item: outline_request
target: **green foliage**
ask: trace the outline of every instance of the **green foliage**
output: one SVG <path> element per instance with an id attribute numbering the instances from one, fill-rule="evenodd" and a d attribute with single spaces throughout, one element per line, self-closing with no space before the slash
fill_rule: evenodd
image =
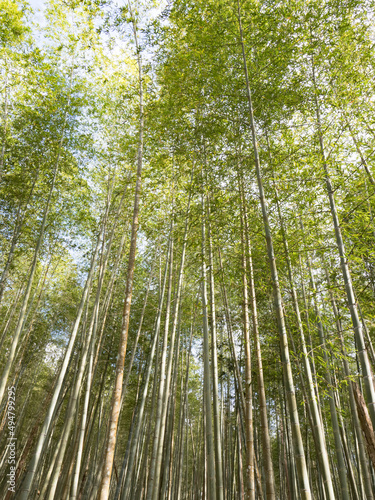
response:
<path id="1" fill-rule="evenodd" d="M 12 0 L 0 0 L 0 41 L 1 45 L 13 45 L 21 41 L 22 38 L 28 30 L 24 23 L 24 13 L 23 11 L 24 5 L 20 2 Z"/>
<path id="2" fill-rule="evenodd" d="M 90 431 L 85 442 L 84 458 L 87 468 L 97 472 L 106 432 L 104 422 L 109 408 L 122 323 L 139 138 L 139 85 L 129 9 L 106 2 L 51 0 L 46 7 L 44 27 L 31 26 L 28 6 L 8 0 L 0 0 L 1 89 L 0 162 L 0 270 L 7 269 L 1 301 L 1 369 L 6 362 L 56 165 L 57 175 L 19 351 L 11 372 L 12 380 L 19 381 L 19 405 L 28 402 L 19 431 L 23 447 L 39 411 L 43 410 L 71 334 L 100 228 L 105 225 L 98 261 L 65 384 L 69 395 L 92 318 L 99 323 L 94 352 L 96 361 L 90 395 Z M 239 41 L 236 3 L 225 0 L 177 0 L 159 15 L 148 5 L 138 4 L 135 14 L 139 27 L 144 71 L 145 124 L 142 191 L 135 276 L 128 341 L 128 354 L 134 348 L 149 278 L 153 272 L 142 329 L 120 419 L 116 466 L 120 470 L 151 347 L 171 226 L 173 221 L 174 259 L 172 305 L 173 309 L 187 216 L 188 232 L 181 307 L 178 324 L 181 345 L 176 383 L 173 434 L 177 443 L 190 332 L 194 334 L 188 381 L 188 412 L 184 418 L 189 427 L 185 491 L 190 491 L 189 479 L 201 480 L 197 471 L 202 459 L 203 398 L 201 273 L 203 216 L 211 225 L 218 347 L 220 397 L 223 402 L 226 464 L 236 454 L 238 391 L 235 381 L 235 366 L 228 333 L 230 320 L 241 373 L 244 377 L 243 277 L 240 178 L 243 182 L 248 219 L 271 442 L 274 464 L 283 463 L 288 433 L 281 422 L 288 417 L 270 271 L 254 166 L 245 78 Z M 311 433 L 304 390 L 306 376 L 301 371 L 303 355 L 283 242 L 287 240 L 299 306 L 329 444 L 335 446 L 329 412 L 330 390 L 338 391 L 341 415 L 350 429 L 348 379 L 343 372 L 343 360 L 348 362 L 353 380 L 357 378 L 356 349 L 326 190 L 326 173 L 319 140 L 322 136 L 354 287 L 369 333 L 367 344 L 374 340 L 375 254 L 373 141 L 374 137 L 374 74 L 372 1 L 259 2 L 244 0 L 241 7 L 262 175 L 288 329 L 299 413 L 312 471 L 319 458 Z M 253 403 L 256 431 L 260 434 L 258 377 L 252 338 Z M 152 387 L 147 398 L 145 437 L 152 428 L 152 390 L 159 387 L 158 365 L 152 365 Z M 68 405 L 66 397 L 59 407 L 50 450 L 59 442 Z M 286 495 L 286 480 L 277 470 L 276 477 L 280 498 Z M 95 314 L 96 290 L 101 279 L 100 265 L 104 271 L 97 318 Z M 202 214 L 202 196 L 209 203 L 210 215 Z M 317 285 L 315 291 L 310 282 L 308 259 Z M 326 336 L 325 346 L 318 335 L 319 320 Z M 354 446 L 353 432 L 346 429 L 349 448 Z M 316 114 L 318 102 L 322 124 L 319 133 Z M 77 423 L 82 412 L 82 399 L 77 406 Z M 162 330 L 166 325 L 165 303 L 162 312 Z M 37 33 L 43 42 L 35 42 L 30 33 Z M 331 310 L 334 298 L 340 317 Z M 332 375 L 332 384 L 327 383 L 327 371 Z M 233 458 L 233 474 L 239 473 Z M 260 464 L 264 453 L 257 450 Z M 337 327 L 342 328 L 343 345 Z"/>

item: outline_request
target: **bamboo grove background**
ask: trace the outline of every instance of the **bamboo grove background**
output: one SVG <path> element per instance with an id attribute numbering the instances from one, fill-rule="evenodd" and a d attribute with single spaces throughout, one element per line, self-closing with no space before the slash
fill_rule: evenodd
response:
<path id="1" fill-rule="evenodd" d="M 0 128 L 0 497 L 6 499 L 245 500 L 373 500 L 375 493 L 375 390 L 374 381 L 375 209 L 374 152 L 375 130 L 375 43 L 374 2 L 358 0 L 265 1 L 261 0 L 177 0 L 168 4 L 51 0 L 37 17 L 25 1 L 0 0 L 1 123 Z"/>

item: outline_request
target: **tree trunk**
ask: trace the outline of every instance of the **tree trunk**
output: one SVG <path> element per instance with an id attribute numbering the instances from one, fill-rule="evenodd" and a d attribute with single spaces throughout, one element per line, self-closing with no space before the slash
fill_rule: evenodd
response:
<path id="1" fill-rule="evenodd" d="M 315 435 L 316 441 L 316 452 L 318 456 L 320 466 L 320 470 L 323 477 L 323 482 L 328 500 L 334 500 L 335 497 L 329 463 L 329 459 L 326 446 L 323 424 L 321 420 L 317 400 L 317 395 L 315 394 L 313 377 L 309 360 L 309 356 L 306 345 L 305 336 L 299 306 L 289 251 L 286 230 L 283 219 L 275 179 L 273 180 L 277 207 L 285 254 L 287 263 L 288 275 L 292 295 L 293 305 L 297 321 L 303 356 L 302 357 L 307 384 L 310 411 L 313 425 L 312 429 Z"/>
<path id="2" fill-rule="evenodd" d="M 126 286 L 124 306 L 119 351 L 116 366 L 116 374 L 111 407 L 108 440 L 106 444 L 106 452 L 103 466 L 102 479 L 99 496 L 100 500 L 107 500 L 109 496 L 110 483 L 112 471 L 117 434 L 117 430 L 122 392 L 123 374 L 127 344 L 133 283 L 134 270 L 135 266 L 136 248 L 138 225 L 140 196 L 141 192 L 141 180 L 143 157 L 143 136 L 144 122 L 143 99 L 143 85 L 142 66 L 140 50 L 138 43 L 137 27 L 136 21 L 129 1 L 129 9 L 132 19 L 134 39 L 136 47 L 139 81 L 139 137 L 136 180 L 133 217 Z"/>
<path id="3" fill-rule="evenodd" d="M 255 500 L 254 467 L 254 462 L 255 458 L 254 453 L 253 412 L 252 391 L 251 351 L 250 346 L 250 333 L 249 306 L 248 293 L 246 247 L 245 240 L 244 217 L 244 210 L 243 201 L 241 195 L 241 237 L 242 251 L 243 305 L 243 320 L 244 338 L 245 360 L 245 422 L 246 444 L 246 500 Z M 240 441 L 238 441 L 239 451 L 239 455 L 241 452 Z"/>
<path id="4" fill-rule="evenodd" d="M 156 471 L 158 469 L 158 479 L 160 479 L 160 473 L 161 463 L 156 462 L 162 458 L 159 449 L 162 453 L 162 446 L 163 442 L 161 434 L 162 407 L 164 403 L 164 393 L 166 381 L 166 371 L 169 327 L 170 317 L 170 311 L 172 292 L 173 268 L 173 230 L 171 226 L 170 239 L 170 252 L 169 273 L 167 299 L 166 310 L 165 325 L 162 351 L 161 355 L 160 376 L 159 390 L 158 394 L 155 421 L 154 437 L 150 469 L 148 479 L 147 500 L 150 500 L 158 496 L 159 488 L 158 481 L 154 483 Z M 170 358 L 173 358 L 173 350 L 171 345 Z"/>
<path id="5" fill-rule="evenodd" d="M 250 298 L 252 317 L 252 324 L 254 340 L 254 345 L 257 363 L 258 396 L 259 400 L 261 427 L 261 432 L 263 452 L 265 459 L 264 465 L 265 469 L 266 493 L 267 500 L 275 500 L 275 482 L 274 475 L 271 452 L 271 447 L 268 422 L 266 398 L 263 373 L 263 367 L 260 341 L 258 325 L 258 317 L 255 288 L 253 267 L 248 225 L 247 210 L 242 176 L 241 172 L 240 191 L 244 215 L 244 224 L 246 252 L 247 261 L 249 272 Z"/>
<path id="6" fill-rule="evenodd" d="M 20 500 L 27 500 L 31 492 L 33 481 L 38 468 L 43 448 L 49 434 L 52 419 L 56 408 L 57 402 L 63 387 L 64 378 L 67 371 L 71 355 L 76 338 L 85 304 L 90 290 L 95 268 L 101 240 L 103 235 L 104 225 L 103 226 L 98 238 L 92 259 L 89 273 L 85 285 L 70 339 L 66 350 L 64 356 L 59 375 L 51 402 L 47 412 L 37 446 L 35 451 L 26 476 L 21 488 Z"/>
<path id="7" fill-rule="evenodd" d="M 271 272 L 273 285 L 274 297 L 280 340 L 283 368 L 284 368 L 287 398 L 291 422 L 293 439 L 299 480 L 300 484 L 301 494 L 303 500 L 311 500 L 311 494 L 300 426 L 293 377 L 289 355 L 289 350 L 281 297 L 280 288 L 272 238 L 268 216 L 267 207 L 263 186 L 256 134 L 251 92 L 248 74 L 246 57 L 241 20 L 241 15 L 240 0 L 237 0 L 238 12 L 238 21 L 245 76 L 253 146 L 256 172 L 259 194 L 266 238 L 268 256 Z"/>
<path id="8" fill-rule="evenodd" d="M 162 310 L 164 299 L 170 255 L 171 248 L 169 243 L 168 250 L 161 293 L 160 292 L 159 306 L 155 324 L 154 337 L 152 341 L 151 349 L 148 360 L 143 382 L 143 390 L 139 407 L 137 419 L 137 424 L 134 435 L 129 454 L 129 459 L 122 496 L 122 500 L 126 500 L 130 487 L 130 485 L 134 467 L 137 443 L 139 438 L 141 426 L 143 422 L 143 417 L 147 396 L 149 383 L 151 375 L 152 364 L 159 336 Z"/>
<path id="9" fill-rule="evenodd" d="M 211 394 L 211 374 L 209 354 L 209 333 L 207 307 L 207 288 L 206 265 L 206 245 L 205 222 L 206 213 L 204 199 L 204 194 L 202 194 L 202 282 L 202 297 L 203 319 L 203 350 L 204 372 L 204 410 L 206 425 L 206 446 L 207 468 L 208 499 L 216 499 L 215 466 L 214 447 L 212 423 Z"/>
<path id="10" fill-rule="evenodd" d="M 207 195 L 207 209 L 208 237 L 209 243 L 208 247 L 209 253 L 209 269 L 210 291 L 210 314 L 211 336 L 212 370 L 213 404 L 214 436 L 215 454 L 216 488 L 217 500 L 224 500 L 223 481 L 222 448 L 219 402 L 218 379 L 217 341 L 216 320 L 215 297 L 214 272 L 213 263 L 212 234 L 211 230 L 210 211 L 209 198 Z"/>
<path id="11" fill-rule="evenodd" d="M 329 173 L 325 154 L 319 103 L 317 95 L 317 85 L 315 75 L 314 61 L 312 59 L 312 64 L 313 82 L 315 90 L 315 99 L 317 126 L 319 138 L 320 152 L 324 169 L 326 186 L 335 233 L 336 241 L 340 258 L 340 262 L 352 323 L 356 340 L 358 352 L 362 370 L 366 394 L 368 402 L 370 415 L 373 426 L 375 426 L 375 392 L 373 376 L 364 338 L 362 325 L 359 316 L 351 276 L 340 226 L 333 189 Z"/>

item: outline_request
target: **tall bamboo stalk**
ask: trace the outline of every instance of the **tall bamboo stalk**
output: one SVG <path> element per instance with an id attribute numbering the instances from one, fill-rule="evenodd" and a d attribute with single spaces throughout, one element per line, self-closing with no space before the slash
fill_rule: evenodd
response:
<path id="1" fill-rule="evenodd" d="M 237 0 L 238 24 L 246 84 L 251 131 L 257 181 L 262 213 L 267 245 L 267 250 L 273 285 L 275 308 L 277 318 L 286 387 L 287 397 L 292 429 L 293 443 L 295 453 L 302 500 L 311 500 L 311 493 L 299 420 L 292 370 L 290 362 L 289 350 L 282 305 L 281 294 L 273 244 L 267 209 L 267 205 L 264 192 L 258 148 L 253 110 L 252 98 L 248 73 L 247 62 L 242 26 L 240 0 Z"/>
<path id="2" fill-rule="evenodd" d="M 129 0 L 128 4 L 130 13 L 132 20 L 133 32 L 137 58 L 139 87 L 139 136 L 137 161 L 136 185 L 135 190 L 133 216 L 126 285 L 119 351 L 116 366 L 116 373 L 111 406 L 108 440 L 106 447 L 105 459 L 103 464 L 102 479 L 99 496 L 101 500 L 107 500 L 109 496 L 110 483 L 111 479 L 117 435 L 118 420 L 120 411 L 122 393 L 123 375 L 127 345 L 130 314 L 136 253 L 140 198 L 141 192 L 141 181 L 143 158 L 143 144 L 144 122 L 143 97 L 143 84 L 142 63 L 140 49 L 138 42 L 137 25 L 136 20 Z"/>
<path id="3" fill-rule="evenodd" d="M 129 460 L 126 473 L 125 482 L 121 498 L 124 500 L 126 499 L 130 490 L 130 486 L 135 463 L 137 445 L 143 420 L 143 416 L 148 392 L 148 388 L 151 376 L 152 365 L 159 337 L 162 310 L 163 306 L 169 263 L 171 247 L 170 249 L 171 239 L 169 239 L 168 251 L 167 255 L 163 281 L 160 294 L 158 311 L 156 320 L 155 322 L 154 335 L 143 381 L 143 389 L 139 405 L 136 428 L 135 428 L 129 455 Z"/>
<path id="4" fill-rule="evenodd" d="M 204 371 L 204 409 L 206 428 L 206 446 L 207 468 L 207 472 L 208 498 L 216 498 L 215 465 L 214 447 L 212 423 L 211 392 L 211 374 L 209 354 L 210 350 L 209 345 L 209 332 L 207 306 L 207 282 L 206 259 L 206 235 L 205 222 L 206 212 L 205 207 L 204 194 L 202 194 L 202 249 L 201 253 L 202 257 L 202 298 L 203 320 L 203 349 Z"/>
<path id="5" fill-rule="evenodd" d="M 320 106 L 318 98 L 318 89 L 315 74 L 315 69 L 314 60 L 312 57 L 312 79 L 313 77 L 316 119 L 320 150 L 320 154 L 324 170 L 326 187 L 335 234 L 337 247 L 340 258 L 340 264 L 345 286 L 346 294 L 359 356 L 370 415 L 373 426 L 375 427 L 375 394 L 374 379 L 363 333 L 363 327 L 359 317 L 357 305 L 349 267 L 347 254 L 342 236 L 333 188 L 328 168 L 324 144 L 320 111 Z"/>
<path id="6" fill-rule="evenodd" d="M 207 219 L 208 239 L 209 263 L 210 315 L 211 337 L 212 369 L 213 408 L 214 432 L 215 460 L 215 471 L 217 500 L 224 500 L 223 484 L 222 445 L 220 417 L 219 402 L 218 379 L 217 339 L 216 320 L 215 291 L 214 274 L 213 251 L 212 235 L 210 215 L 210 207 L 209 198 L 207 195 Z"/>
<path id="7" fill-rule="evenodd" d="M 262 445 L 263 449 L 266 487 L 266 492 L 267 500 L 275 500 L 275 482 L 271 452 L 271 446 L 268 421 L 265 387 L 264 381 L 263 368 L 258 322 L 258 317 L 255 286 L 250 237 L 249 238 L 248 217 L 244 189 L 242 172 L 241 171 L 240 188 L 241 204 L 243 207 L 244 231 L 247 265 L 249 272 L 249 278 L 250 300 L 252 316 L 252 325 L 254 341 L 254 347 L 257 363 L 257 371 L 258 393 L 260 412 Z M 254 456 L 255 464 L 256 460 Z"/>
<path id="8" fill-rule="evenodd" d="M 77 313 L 76 319 L 73 328 L 60 370 L 59 376 L 55 386 L 54 393 L 46 415 L 37 446 L 32 459 L 30 463 L 28 471 L 21 488 L 20 500 L 27 500 L 31 492 L 34 478 L 38 468 L 44 446 L 49 434 L 52 420 L 56 409 L 57 403 L 63 387 L 63 383 L 69 364 L 71 355 L 80 324 L 85 304 L 89 294 L 95 269 L 100 246 L 104 230 L 104 224 L 102 224 L 101 229 L 91 261 L 90 269 L 86 281 Z"/>
<path id="9" fill-rule="evenodd" d="M 307 388 L 312 421 L 313 425 L 312 429 L 315 435 L 316 445 L 316 452 L 317 452 L 326 495 L 329 500 L 334 500 L 335 498 L 331 473 L 329 465 L 329 459 L 326 444 L 323 424 L 321 420 L 317 400 L 317 396 L 314 389 L 314 384 L 305 338 L 304 330 L 300 312 L 297 294 L 290 255 L 289 248 L 284 220 L 281 209 L 277 187 L 274 178 L 273 180 L 277 207 L 284 248 L 287 264 L 288 276 L 292 294 L 293 306 L 297 321 L 303 356 L 302 358 L 307 384 Z"/>
<path id="10" fill-rule="evenodd" d="M 243 321 L 244 337 L 245 359 L 245 411 L 246 454 L 246 500 L 255 500 L 254 465 L 255 456 L 254 451 L 253 417 L 252 386 L 251 352 L 250 345 L 250 327 L 249 310 L 248 287 L 247 273 L 248 273 L 247 265 L 245 236 L 244 219 L 244 208 L 241 202 L 241 241 L 242 255 L 243 307 Z M 240 438 L 238 442 L 239 456 L 241 451 L 240 442 Z"/>

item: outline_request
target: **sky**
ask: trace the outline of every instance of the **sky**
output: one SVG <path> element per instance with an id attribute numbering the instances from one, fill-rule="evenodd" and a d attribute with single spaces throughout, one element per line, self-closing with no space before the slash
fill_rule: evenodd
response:
<path id="1" fill-rule="evenodd" d="M 42 8 L 44 4 L 44 0 L 29 0 L 30 5 L 35 9 L 40 8 Z"/>
<path id="2" fill-rule="evenodd" d="M 43 11 L 46 4 L 48 0 L 27 0 L 34 12 L 34 20 L 42 26 L 44 25 L 44 20 Z M 169 0 L 159 0 L 156 2 L 154 2 L 154 7 L 148 9 L 148 17 L 153 18 L 159 16 L 160 14 L 165 8 L 169 4 Z M 122 6 L 127 5 L 127 0 L 112 0 L 112 5 Z M 39 37 L 37 33 L 34 34 L 37 40 Z M 132 3 L 136 4 L 136 0 L 132 0 L 134 1 Z"/>
<path id="3" fill-rule="evenodd" d="M 43 26 L 44 22 L 43 9 L 44 11 L 45 0 L 27 0 L 29 4 L 32 8 L 34 12 L 33 20 L 39 24 Z M 35 39 L 40 41 L 40 34 L 36 33 L 34 29 L 33 32 Z"/>
<path id="4" fill-rule="evenodd" d="M 28 2 L 36 13 L 37 9 L 38 10 L 44 11 L 43 10 L 45 2 L 44 0 L 28 0 Z"/>

